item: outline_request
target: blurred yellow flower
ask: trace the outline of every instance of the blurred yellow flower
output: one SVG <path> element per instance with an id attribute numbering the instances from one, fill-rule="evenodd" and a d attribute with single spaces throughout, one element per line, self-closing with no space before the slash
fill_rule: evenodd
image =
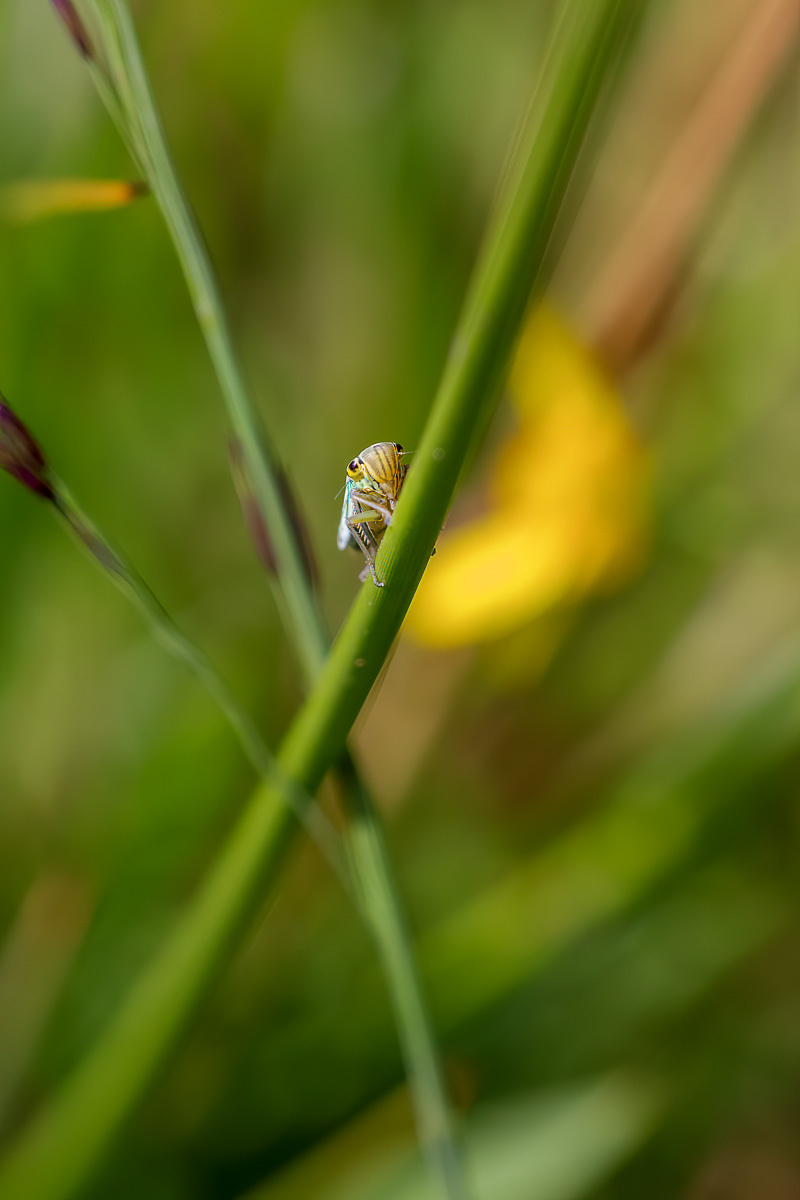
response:
<path id="1" fill-rule="evenodd" d="M 8 222 L 22 223 L 68 213 L 100 211 L 125 206 L 148 192 L 145 184 L 123 180 L 32 179 L 15 181 L 0 188 L 0 216 Z"/>
<path id="2" fill-rule="evenodd" d="M 649 475 L 646 454 L 627 421 L 616 390 L 598 362 L 550 309 L 541 306 L 530 318 L 522 336 L 511 373 L 510 393 L 520 421 L 518 431 L 504 444 L 491 467 L 488 512 L 443 536 L 410 610 L 405 627 L 417 641 L 435 647 L 453 647 L 495 639 L 514 632 L 554 607 L 573 604 L 588 593 L 612 587 L 634 572 L 643 559 L 646 537 Z"/>

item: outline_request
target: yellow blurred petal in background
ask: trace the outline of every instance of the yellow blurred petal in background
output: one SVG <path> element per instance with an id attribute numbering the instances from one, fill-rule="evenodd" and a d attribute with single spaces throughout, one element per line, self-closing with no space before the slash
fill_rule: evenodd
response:
<path id="1" fill-rule="evenodd" d="M 102 211 L 124 206 L 147 194 L 146 184 L 122 180 L 16 180 L 0 188 L 0 217 L 8 222 L 23 223 L 69 213 Z"/>
<path id="2" fill-rule="evenodd" d="M 649 474 L 646 453 L 629 425 L 614 386 L 597 361 L 549 308 L 541 307 L 528 319 L 511 372 L 510 392 L 521 426 L 502 447 L 490 469 L 488 512 L 443 537 L 408 615 L 407 629 L 418 642 L 435 647 L 453 647 L 491 640 L 514 632 L 557 605 L 576 603 L 586 594 L 615 586 L 633 573 L 642 562 L 646 540 Z"/>

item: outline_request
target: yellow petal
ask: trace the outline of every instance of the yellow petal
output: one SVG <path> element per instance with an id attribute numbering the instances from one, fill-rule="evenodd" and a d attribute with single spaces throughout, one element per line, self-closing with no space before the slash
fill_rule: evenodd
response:
<path id="1" fill-rule="evenodd" d="M 524 327 L 516 350 L 509 381 L 509 390 L 515 407 L 522 419 L 552 405 L 556 393 L 560 397 L 580 397 L 585 404 L 600 409 L 618 409 L 618 395 L 615 385 L 590 349 L 583 345 L 556 311 L 547 304 L 540 304 L 530 315 Z"/>
<path id="2" fill-rule="evenodd" d="M 0 214 L 6 221 L 22 223 L 67 213 L 98 211 L 121 207 L 146 194 L 146 186 L 140 183 L 121 180 L 20 180 L 0 188 Z"/>
<path id="3" fill-rule="evenodd" d="M 512 374 L 512 394 L 521 426 L 501 447 L 491 468 L 489 512 L 443 538 L 408 615 L 407 628 L 417 640 L 436 647 L 456 646 L 498 638 L 515 631 L 557 606 L 574 603 L 588 592 L 612 587 L 638 567 L 644 556 L 648 474 L 646 456 L 630 427 L 611 383 L 590 355 L 548 309 L 534 313 L 524 333 Z"/>
<path id="4" fill-rule="evenodd" d="M 562 594 L 568 566 L 568 554 L 563 541 L 550 530 L 535 538 L 503 513 L 490 515 L 457 531 L 448 538 L 432 561 L 407 618 L 408 629 L 421 641 L 440 646 L 456 646 L 497 637 L 518 627 Z"/>

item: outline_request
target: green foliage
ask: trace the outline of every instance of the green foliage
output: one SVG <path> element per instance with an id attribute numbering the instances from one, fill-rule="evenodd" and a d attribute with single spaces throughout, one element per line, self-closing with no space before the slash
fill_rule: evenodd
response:
<path id="1" fill-rule="evenodd" d="M 59 537 L 35 499 L 0 477 L 0 1112 L 9 1172 L 24 1161 L 43 1186 L 5 1181 L 13 1199 L 60 1194 L 228 1198 L 425 1196 L 396 1030 L 398 1016 L 407 1065 L 431 1053 L 409 950 L 413 940 L 457 1102 L 475 1196 L 671 1196 L 738 1155 L 793 1177 L 797 1063 L 796 880 L 798 697 L 795 446 L 797 215 L 783 186 L 791 101 L 778 87 L 722 183 L 679 312 L 624 387 L 653 460 L 655 502 L 648 565 L 614 594 L 554 619 L 559 633 L 547 663 L 532 648 L 546 625 L 464 655 L 428 655 L 404 642 L 355 738 L 367 779 L 390 816 L 390 840 L 416 937 L 405 934 L 378 842 L 367 845 L 356 870 L 384 961 L 317 851 L 303 845 L 277 796 L 262 793 L 213 704 L 144 637 L 140 624 Z M 373 439 L 393 437 L 418 451 L 378 564 L 388 587 L 361 589 L 318 684 L 294 721 L 302 688 L 230 488 L 218 392 L 156 204 L 0 229 L 0 381 L 58 469 L 243 696 L 286 769 L 313 790 L 332 763 L 387 657 L 458 482 L 455 524 L 481 505 L 487 460 L 510 422 L 504 415 L 479 449 L 526 300 L 550 278 L 577 204 L 564 187 L 619 50 L 613 4 L 587 5 L 591 25 L 565 26 L 545 128 L 502 194 L 512 216 L 496 224 L 448 357 L 478 239 L 517 119 L 542 71 L 549 6 L 459 4 L 394 10 L 362 4 L 268 6 L 245 0 L 229 6 L 144 5 L 136 20 L 175 159 L 209 244 L 273 452 L 294 482 L 321 565 L 321 618 L 291 604 L 315 675 L 325 626 L 338 627 L 356 591 L 357 566 L 333 546 L 344 463 Z M 53 14 L 18 0 L 0 13 L 7 60 L 0 95 L 3 176 L 130 175 L 130 163 Z M 577 309 L 591 259 L 623 201 L 637 162 L 611 143 L 555 280 L 554 295 Z M 356 792 L 345 806 L 363 850 L 374 827 Z M 651 37 L 635 44 L 642 63 L 670 25 L 662 5 Z M 446 373 L 429 425 L 428 406 L 443 365 Z"/>

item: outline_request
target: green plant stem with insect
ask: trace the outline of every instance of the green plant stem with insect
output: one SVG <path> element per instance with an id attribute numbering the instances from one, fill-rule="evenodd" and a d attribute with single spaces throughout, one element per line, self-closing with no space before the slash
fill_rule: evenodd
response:
<path id="1" fill-rule="evenodd" d="M 180 184 L 163 130 L 129 11 L 123 0 L 87 0 L 86 11 L 94 21 L 85 44 L 93 48 L 87 60 L 103 99 L 158 202 L 183 267 L 192 302 L 217 376 L 241 457 L 246 483 L 254 497 L 273 552 L 276 602 L 308 685 L 312 686 L 328 652 L 329 640 L 310 582 L 298 528 L 300 521 L 275 449 L 247 388 L 225 311 L 204 242 Z M 388 979 L 418 1118 L 420 1140 L 445 1198 L 459 1200 L 466 1192 L 433 1032 L 409 946 L 407 929 L 376 810 L 344 746 L 331 766 L 345 819 L 344 835 L 357 891 L 366 906 L 366 919 L 377 942 L 382 960 L 391 964 Z M 358 879 L 385 877 L 381 905 L 370 909 L 374 888 L 359 888 Z"/>
<path id="2" fill-rule="evenodd" d="M 364 587 L 279 752 L 280 767 L 302 788 L 312 793 L 345 750 L 347 735 L 385 660 L 430 555 L 467 456 L 488 421 L 528 299 L 543 288 L 548 246 L 588 125 L 614 73 L 641 4 L 630 0 L 602 0 L 593 6 L 566 5 L 547 76 L 518 145 L 475 275 L 418 455 L 389 528 L 375 556 L 374 568 L 384 588 Z M 241 933 L 279 871 L 297 826 L 282 802 L 278 783 L 258 788 L 233 829 L 198 894 L 95 1045 L 10 1150 L 0 1170 L 2 1200 L 62 1200 L 85 1187 L 115 1137 L 142 1098 L 233 952 Z M 407 936 L 388 870 L 384 842 L 363 793 L 356 784 L 350 788 L 348 842 L 355 877 L 389 979 L 424 1139 L 444 1195 L 465 1194 L 448 1129 L 449 1120 Z M 124 88 L 120 100 L 126 114 L 145 100 L 145 138 L 162 140 L 125 7 L 117 0 L 86 6 L 96 13 Z M 225 379 L 257 495 L 265 473 L 255 431 L 236 404 L 235 359 L 221 327 L 217 290 L 201 276 L 208 292 L 193 296 L 203 326 L 213 332 L 219 374 Z M 188 210 L 170 208 L 179 192 L 170 161 L 158 153 L 150 181 L 168 215 L 178 247 L 195 257 L 183 263 L 191 280 L 203 252 L 198 239 L 188 236 Z M 277 543 L 291 540 L 279 488 L 271 484 L 262 490 L 276 502 L 263 516 Z M 321 663 L 317 615 L 298 625 L 307 663 Z M 300 551 L 278 549 L 281 571 L 303 581 Z"/>

